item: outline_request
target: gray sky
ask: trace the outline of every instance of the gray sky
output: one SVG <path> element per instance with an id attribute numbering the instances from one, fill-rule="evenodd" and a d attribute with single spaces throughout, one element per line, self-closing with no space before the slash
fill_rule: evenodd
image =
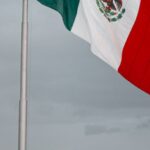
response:
<path id="1" fill-rule="evenodd" d="M 87 43 L 66 30 L 59 15 L 55 12 L 39 4 L 35 1 L 30 2 L 29 21 L 30 28 L 29 57 L 29 104 L 28 149 L 45 150 L 51 149 L 56 150 L 60 149 L 63 150 L 96 150 L 100 149 L 105 150 L 134 150 L 149 150 L 150 146 L 149 140 L 150 136 L 150 97 L 126 81 L 110 67 L 95 56 L 90 51 L 90 47 Z M 20 39 L 21 13 L 21 1 L 4 1 L 0 0 L 0 62 L 0 149 L 7 150 L 11 148 L 13 150 L 17 149 L 18 106 L 19 96 Z"/>

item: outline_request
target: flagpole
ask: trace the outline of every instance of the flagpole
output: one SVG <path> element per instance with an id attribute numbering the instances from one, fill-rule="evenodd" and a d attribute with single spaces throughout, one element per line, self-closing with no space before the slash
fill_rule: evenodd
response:
<path id="1" fill-rule="evenodd" d="M 27 148 L 27 78 L 28 54 L 28 0 L 23 0 L 22 7 L 22 27 L 21 44 L 21 57 L 20 80 L 20 92 L 19 109 L 19 121 L 18 138 L 18 150 L 26 150 Z"/>

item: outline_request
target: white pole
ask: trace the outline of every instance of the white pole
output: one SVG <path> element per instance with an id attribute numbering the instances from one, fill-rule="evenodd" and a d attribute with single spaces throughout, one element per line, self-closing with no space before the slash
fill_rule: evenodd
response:
<path id="1" fill-rule="evenodd" d="M 22 3 L 23 8 L 22 13 L 22 27 L 21 44 L 21 60 L 20 77 L 20 93 L 19 110 L 19 123 L 18 140 L 18 150 L 26 150 L 27 148 L 27 61 L 28 63 L 27 59 L 28 53 L 27 55 L 28 49 L 28 0 L 23 0 L 23 5 Z"/>

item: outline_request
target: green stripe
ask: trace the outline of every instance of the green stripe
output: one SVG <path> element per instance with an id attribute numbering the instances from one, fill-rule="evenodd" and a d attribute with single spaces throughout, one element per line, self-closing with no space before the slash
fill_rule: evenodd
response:
<path id="1" fill-rule="evenodd" d="M 59 12 L 61 15 L 63 19 L 63 21 L 65 25 L 68 30 L 71 30 L 72 27 L 76 16 L 79 3 L 79 0 L 37 0 L 44 5 L 53 9 Z"/>

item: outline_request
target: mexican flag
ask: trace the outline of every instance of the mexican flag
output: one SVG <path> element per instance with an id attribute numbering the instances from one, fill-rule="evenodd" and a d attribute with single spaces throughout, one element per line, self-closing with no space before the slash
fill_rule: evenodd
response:
<path id="1" fill-rule="evenodd" d="M 91 44 L 91 51 L 97 56 L 108 64 L 121 74 L 122 76 L 142 90 L 150 94 L 150 31 L 150 0 L 38 0 L 40 3 L 57 11 L 61 14 L 65 27 L 72 32 L 86 41 Z"/>

